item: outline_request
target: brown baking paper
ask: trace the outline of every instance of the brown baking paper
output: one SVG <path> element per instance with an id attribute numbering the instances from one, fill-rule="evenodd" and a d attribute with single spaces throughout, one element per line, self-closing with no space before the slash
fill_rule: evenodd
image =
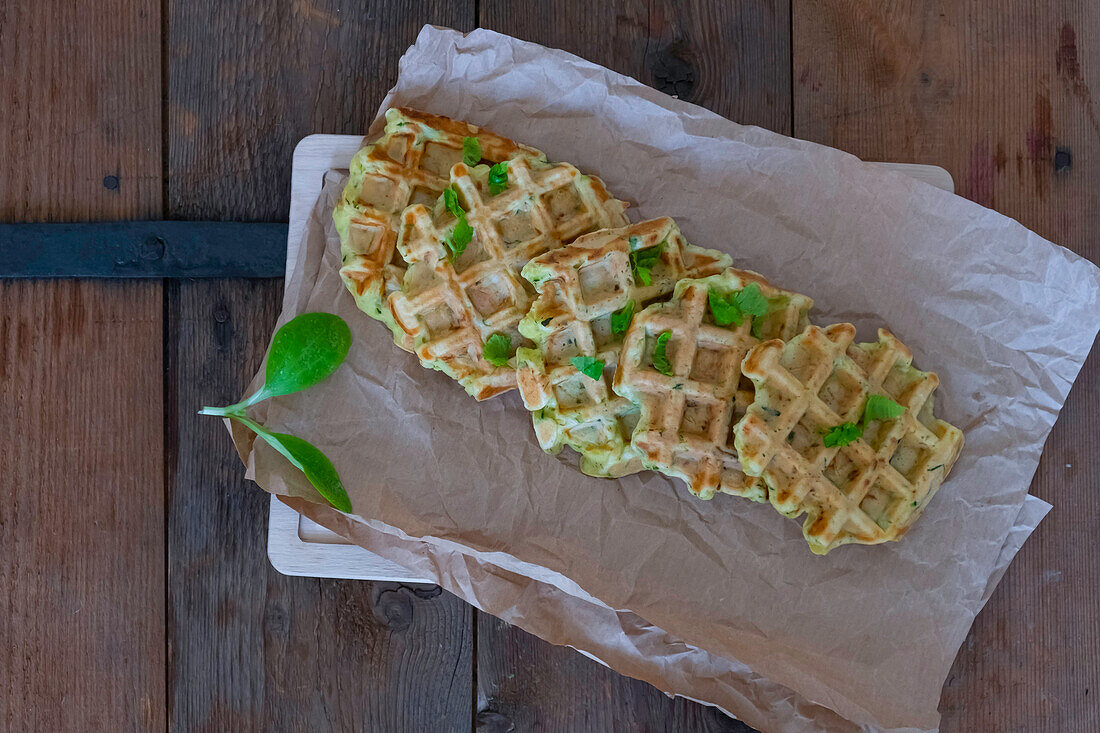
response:
<path id="1" fill-rule="evenodd" d="M 313 506 L 315 519 L 535 634 L 580 649 L 665 690 L 713 703 L 763 729 L 934 729 L 942 682 L 969 627 L 1019 546 L 1050 507 L 1026 494 L 1045 439 L 1100 327 L 1100 269 L 993 211 L 829 148 L 738 125 L 571 55 L 482 30 L 466 35 L 427 26 L 401 61 L 398 82 L 381 107 L 403 104 L 481 124 L 602 176 L 612 192 L 635 203 L 634 219 L 670 214 L 694 244 L 724 249 L 741 265 L 815 298 L 815 323 L 851 320 L 867 340 L 885 323 L 913 350 L 917 366 L 940 373 L 937 413 L 963 429 L 968 443 L 949 480 L 902 542 L 873 547 L 847 546 L 819 558 L 808 551 L 797 524 L 766 507 L 723 495 L 707 503 L 691 498 L 683 485 L 650 472 L 615 480 L 590 479 L 575 470 L 575 455 L 548 456 L 540 450 L 516 393 L 476 404 L 453 382 L 395 348 L 386 328 L 357 312 L 338 275 L 340 253 L 329 215 L 343 180 L 331 173 L 302 242 L 293 244 L 281 323 L 303 311 L 333 311 L 351 323 L 354 341 L 346 364 L 320 386 L 264 404 L 259 414 L 269 427 L 308 438 L 332 459 L 347 486 L 357 518 Z M 268 491 L 318 501 L 316 494 L 278 454 L 238 430 L 234 438 L 252 477 Z"/>

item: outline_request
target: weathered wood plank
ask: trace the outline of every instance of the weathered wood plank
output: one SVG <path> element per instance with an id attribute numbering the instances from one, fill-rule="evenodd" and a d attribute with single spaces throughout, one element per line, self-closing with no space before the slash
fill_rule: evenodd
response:
<path id="1" fill-rule="evenodd" d="M 1090 87 L 1100 72 L 1100 7 L 1068 0 L 1047 3 L 1007 0 L 981 4 L 924 0 L 886 6 L 866 0 L 795 0 L 793 6 L 794 134 L 845 149 L 865 159 L 934 163 L 952 171 L 961 194 L 1013 217 L 1040 234 L 1100 262 L 1100 208 L 1096 207 L 1095 181 L 1100 171 L 1100 129 Z M 1094 351 L 1049 439 L 1031 491 L 1056 506 L 1014 563 L 961 650 L 941 699 L 944 730 L 1097 730 L 1100 721 L 1100 555 L 1093 540 L 1100 513 L 1094 490 L 1100 481 L 1100 356 Z"/>
<path id="2" fill-rule="evenodd" d="M 790 133 L 790 88 L 789 4 L 780 0 L 754 0 L 732 3 L 660 0 L 590 3 L 562 0 L 534 3 L 515 3 L 504 0 L 481 0 L 479 25 L 520 38 L 562 49 L 635 78 L 662 91 L 713 110 L 737 122 L 761 126 L 777 132 Z"/>
<path id="3" fill-rule="evenodd" d="M 671 699 L 647 683 L 621 675 L 567 647 L 552 645 L 490 615 L 477 612 L 477 664 L 478 698 L 477 730 L 486 733 L 539 730 L 554 731 L 705 731 L 709 733 L 745 733 L 753 729 L 713 708 L 679 698 Z"/>
<path id="4" fill-rule="evenodd" d="M 172 325 L 177 404 L 168 407 L 177 416 L 178 446 L 169 505 L 170 657 L 171 725 L 174 730 L 469 730 L 470 712 L 472 614 L 470 608 L 449 594 L 359 582 L 284 577 L 271 568 L 266 557 L 266 494 L 245 478 L 221 422 L 196 416 L 202 404 L 234 402 L 262 359 L 281 302 L 278 282 L 215 282 L 171 285 L 178 304 L 179 322 Z"/>
<path id="5" fill-rule="evenodd" d="M 559 0 L 534 5 L 485 0 L 481 4 L 481 25 L 524 39 L 567 50 L 738 121 L 785 133 L 790 131 L 790 72 L 788 3 L 780 2 L 705 3 L 651 2 L 583 3 Z M 749 730 L 744 725 L 708 707 L 668 698 L 647 684 L 621 676 L 567 648 L 554 646 L 479 612 L 477 644 L 478 722 L 485 731 L 506 730 L 508 720 L 519 730 Z"/>
<path id="6" fill-rule="evenodd" d="M 165 720 L 164 647 L 164 597 L 161 288 L 160 283 L 0 282 L 0 470 L 9 488 L 0 507 L 0 618 L 0 728 L 7 730 L 126 730 L 162 728 Z M 0 92 L 5 104 L 0 130 L 0 220 L 28 221 L 152 217 L 161 215 L 159 3 L 136 0 L 106 0 L 90 13 L 68 1 L 0 4 Z"/>
<path id="7" fill-rule="evenodd" d="M 176 369 L 169 420 L 179 436 L 169 511 L 170 656 L 170 724 L 174 730 L 469 730 L 472 724 L 472 609 L 448 594 L 381 584 L 282 577 L 270 567 L 265 552 L 267 495 L 241 478 L 243 471 L 221 424 L 193 415 L 202 403 L 235 401 L 259 364 L 279 309 L 280 281 L 182 283 L 171 288 L 169 301 L 180 320 L 169 328 Z M 288 208 L 291 153 L 298 140 L 311 132 L 363 132 L 396 72 L 396 61 L 425 22 L 462 27 L 473 19 L 472 3 L 314 3 L 260 1 L 204 7 L 184 2 L 170 2 L 169 163 L 169 214 L 177 217 L 285 220 Z"/>

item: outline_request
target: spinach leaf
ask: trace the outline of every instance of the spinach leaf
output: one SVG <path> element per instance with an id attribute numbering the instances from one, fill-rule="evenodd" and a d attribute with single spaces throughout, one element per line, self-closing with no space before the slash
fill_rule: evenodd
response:
<path id="1" fill-rule="evenodd" d="M 737 303 L 734 295 L 724 295 L 713 289 L 708 289 L 708 303 L 711 314 L 716 324 L 720 326 L 727 326 L 732 324 L 739 327 L 743 323 L 744 315 Z"/>
<path id="2" fill-rule="evenodd" d="M 737 305 L 743 313 L 757 317 L 761 317 L 767 314 L 768 308 L 768 300 L 762 293 L 758 283 L 752 282 L 744 288 L 736 293 L 734 297 Z"/>
<path id="3" fill-rule="evenodd" d="M 489 170 L 488 179 L 488 187 L 491 195 L 496 195 L 507 189 L 509 181 L 507 169 L 508 161 L 503 161 L 493 165 Z"/>
<path id="4" fill-rule="evenodd" d="M 489 336 L 483 345 L 482 353 L 484 358 L 495 366 L 502 367 L 507 365 L 510 357 L 511 345 L 511 340 L 509 336 L 500 332 L 495 332 Z"/>
<path id="5" fill-rule="evenodd" d="M 877 420 L 895 419 L 899 417 L 904 413 L 906 408 L 889 398 L 878 394 L 872 394 L 868 396 L 864 409 L 863 418 L 864 424 Z"/>
<path id="6" fill-rule="evenodd" d="M 482 157 L 482 152 L 479 140 L 475 137 L 463 137 L 463 162 L 468 166 L 476 166 L 480 161 Z"/>
<path id="7" fill-rule="evenodd" d="M 352 510 L 352 505 L 336 469 L 328 458 L 317 448 L 307 441 L 294 435 L 270 431 L 243 415 L 230 416 L 248 427 L 301 471 L 322 496 L 336 509 L 349 514 Z"/>
<path id="8" fill-rule="evenodd" d="M 465 218 L 466 213 L 459 202 L 456 187 L 452 184 L 443 191 L 444 204 L 448 211 L 454 216 L 459 219 Z"/>
<path id="9" fill-rule="evenodd" d="M 600 378 L 606 363 L 602 360 L 587 356 L 579 356 L 570 358 L 570 363 L 580 372 L 591 379 L 596 380 Z"/>
<path id="10" fill-rule="evenodd" d="M 327 313 L 306 313 L 296 317 L 282 326 L 275 334 L 268 356 L 264 385 L 255 393 L 242 402 L 223 408 L 203 408 L 202 414 L 214 414 L 225 415 L 248 407 L 268 398 L 294 393 L 315 385 L 333 373 L 346 357 L 350 346 L 351 335 L 348 325 L 338 316 Z"/>
<path id="11" fill-rule="evenodd" d="M 669 376 L 673 376 L 673 369 L 666 352 L 667 344 L 671 337 L 671 331 L 665 331 L 658 336 L 652 358 L 654 369 L 661 373 Z"/>
<path id="12" fill-rule="evenodd" d="M 457 221 L 450 236 L 444 239 L 444 243 L 448 250 L 448 259 L 453 262 L 456 259 L 466 250 L 468 244 L 472 241 L 473 229 L 466 218 L 464 213 Z"/>
<path id="13" fill-rule="evenodd" d="M 643 286 L 650 286 L 652 282 L 651 270 L 657 263 L 664 248 L 665 243 L 663 241 L 655 246 L 630 252 L 629 259 L 635 278 L 642 283 Z"/>
<path id="14" fill-rule="evenodd" d="M 862 437 L 863 428 L 857 424 L 852 422 L 848 422 L 832 427 L 824 437 L 824 443 L 825 447 L 841 447 L 849 444 Z"/>
<path id="15" fill-rule="evenodd" d="M 613 334 L 622 334 L 626 332 L 631 321 L 634 312 L 635 304 L 633 299 L 620 309 L 612 312 L 610 319 L 610 328 Z"/>

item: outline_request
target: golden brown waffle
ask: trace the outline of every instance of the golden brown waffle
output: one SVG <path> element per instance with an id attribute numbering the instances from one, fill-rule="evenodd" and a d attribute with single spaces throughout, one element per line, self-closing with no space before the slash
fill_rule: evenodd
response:
<path id="1" fill-rule="evenodd" d="M 764 478 L 773 507 L 791 518 L 806 512 L 803 533 L 813 552 L 821 554 L 845 543 L 875 544 L 898 539 L 918 517 L 946 477 L 964 445 L 960 430 L 933 416 L 933 394 L 938 384 L 938 375 L 913 369 L 911 352 L 887 330 L 880 330 L 878 343 L 854 344 L 855 328 L 850 324 L 837 324 L 824 329 L 812 327 L 788 342 L 769 341 L 754 348 L 744 360 L 743 371 L 755 384 L 756 396 L 746 415 L 734 428 L 735 444 L 745 472 Z M 836 426 L 860 421 L 869 395 L 882 395 L 907 408 L 899 418 L 876 420 L 862 426 L 864 436 L 842 447 L 826 447 L 823 436 Z"/>
<path id="2" fill-rule="evenodd" d="M 757 273 L 729 269 L 717 276 L 678 282 L 671 302 L 653 304 L 636 316 L 626 336 L 614 382 L 614 391 L 640 407 L 640 416 L 632 437 L 633 447 L 643 455 L 646 466 L 686 481 L 692 493 L 709 500 L 717 490 L 763 502 L 767 496 L 762 484 L 744 475 L 733 447 L 730 426 L 740 418 L 752 400 L 752 386 L 740 373 L 741 360 L 759 341 L 754 332 L 764 338 L 789 338 L 805 327 L 812 301 L 807 297 L 775 288 Z M 767 313 L 755 319 L 747 315 L 739 325 L 718 326 L 708 305 L 708 292 L 726 296 L 741 292 L 753 282 L 767 301 Z M 664 349 L 671 374 L 662 373 L 654 360 L 662 334 L 668 334 Z"/>
<path id="3" fill-rule="evenodd" d="M 611 383 L 628 321 L 626 308 L 639 311 L 652 302 L 670 297 L 678 280 L 719 273 L 732 263 L 728 254 L 689 245 L 672 219 L 660 218 L 616 229 L 604 230 L 584 235 L 571 244 L 536 257 L 523 268 L 522 274 L 540 293 L 519 325 L 521 334 L 534 342 L 535 346 L 517 351 L 517 379 L 525 405 L 532 411 L 535 430 L 542 448 L 555 454 L 566 444 L 581 453 L 581 470 L 589 475 L 617 477 L 643 469 L 641 458 L 630 446 L 630 437 L 639 412 L 635 405 L 611 391 Z M 632 251 L 643 251 L 660 246 L 662 252 L 649 273 L 648 286 L 639 280 L 630 263 Z M 570 358 L 589 356 L 604 362 L 604 374 L 597 380 L 578 372 Z M 621 326 L 619 334 L 613 331 L 611 323 L 614 313 L 622 313 L 615 322 Z"/>
<path id="4" fill-rule="evenodd" d="M 401 213 L 408 205 L 418 203 L 433 205 L 450 182 L 451 167 L 463 159 L 463 140 L 467 137 L 478 138 L 483 159 L 494 163 L 519 155 L 528 155 L 536 159 L 545 159 L 543 153 L 467 123 L 408 109 L 397 108 L 386 111 L 386 126 L 381 138 L 361 149 L 351 161 L 349 179 L 342 196 L 335 208 L 333 218 L 341 240 L 342 258 L 341 276 L 361 310 L 393 328 L 392 316 L 385 304 L 386 295 L 399 289 L 407 265 L 396 250 L 396 235 Z M 409 349 L 403 339 L 398 339 L 398 345 Z"/>
<path id="5" fill-rule="evenodd" d="M 518 273 L 532 258 L 559 247 L 586 232 L 625 225 L 624 203 L 611 197 L 598 178 L 581 175 L 574 166 L 519 156 L 508 160 L 508 188 L 493 196 L 489 191 L 487 165 L 471 169 L 461 163 L 453 166 L 451 180 L 474 235 L 464 252 L 451 262 L 443 240 L 452 235 L 457 221 L 440 200 L 432 211 L 422 205 L 409 206 L 403 214 L 397 249 L 409 265 L 400 289 L 388 298 L 397 329 L 395 333 L 414 349 L 424 366 L 443 371 L 461 383 L 470 394 L 480 400 L 516 387 L 515 365 L 496 366 L 483 357 L 483 346 L 493 334 L 503 334 L 510 342 L 509 357 L 520 346 L 531 345 L 519 334 L 518 325 L 533 300 L 533 291 Z"/>

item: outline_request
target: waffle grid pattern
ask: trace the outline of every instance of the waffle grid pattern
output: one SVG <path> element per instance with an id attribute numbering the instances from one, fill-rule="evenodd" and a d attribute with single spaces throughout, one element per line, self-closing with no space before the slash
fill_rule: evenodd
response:
<path id="1" fill-rule="evenodd" d="M 625 224 L 624 204 L 610 197 L 598 178 L 581 175 L 573 166 L 562 163 L 551 164 L 521 156 L 508 160 L 509 187 L 495 196 L 488 192 L 486 165 L 471 169 L 461 162 L 453 167 L 451 181 L 475 235 L 464 251 L 452 261 L 444 243 L 457 221 L 439 200 L 433 210 L 415 204 L 404 211 L 397 249 L 409 265 L 400 290 L 389 296 L 389 306 L 397 328 L 394 333 L 414 349 L 423 364 L 451 375 L 479 400 L 516 387 L 515 367 L 493 365 L 482 357 L 482 345 L 494 332 L 508 335 L 513 347 L 526 344 L 517 327 L 533 300 L 529 287 L 518 273 L 531 258 L 557 248 L 586 232 Z"/>
<path id="2" fill-rule="evenodd" d="M 613 392 L 611 383 L 624 335 L 612 333 L 611 315 L 633 303 L 637 311 L 646 303 L 670 297 L 678 280 L 720 272 L 732 262 L 727 254 L 688 245 L 674 221 L 667 217 L 585 235 L 568 246 L 541 256 L 524 267 L 523 274 L 540 292 L 520 327 L 522 334 L 536 343 L 536 349 L 523 349 L 517 354 L 519 388 L 525 404 L 533 413 L 533 422 L 541 447 L 556 454 L 565 444 L 580 452 L 583 472 L 601 476 L 619 476 L 643 470 L 641 458 L 629 445 L 639 408 Z M 630 252 L 663 247 L 648 287 L 637 280 L 630 264 Z M 589 356 L 604 361 L 604 372 L 600 379 L 592 379 L 578 372 L 569 360 L 575 356 Z"/>
<path id="3" fill-rule="evenodd" d="M 844 543 L 875 544 L 899 538 L 928 504 L 960 452 L 963 440 L 960 430 L 932 416 L 932 398 L 939 381 L 936 375 L 911 368 L 911 352 L 887 330 L 880 330 L 878 343 L 852 345 L 856 329 L 850 324 L 837 324 L 824 329 L 813 326 L 790 342 L 770 341 L 757 346 L 744 361 L 743 371 L 756 385 L 756 397 L 747 414 L 735 427 L 735 444 L 746 472 L 765 479 L 773 507 L 791 518 L 806 512 L 803 532 L 812 550 L 820 555 Z M 822 436 L 834 425 L 858 421 L 870 394 L 884 395 L 907 408 L 902 417 L 865 424 L 862 438 L 842 447 L 826 447 Z"/>
<path id="4" fill-rule="evenodd" d="M 495 163 L 521 154 L 537 160 L 545 158 L 541 152 L 467 123 L 408 109 L 388 109 L 386 116 L 387 123 L 382 137 L 361 149 L 351 161 L 349 181 L 334 211 L 334 221 L 341 239 L 342 259 L 341 276 L 361 310 L 393 327 L 392 318 L 384 302 L 385 294 L 399 289 L 406 267 L 395 247 L 402 211 L 410 204 L 434 202 L 449 184 L 451 167 L 463 159 L 463 138 L 477 137 L 485 159 Z M 408 345 L 399 339 L 398 346 L 408 349 Z"/>
<path id="5" fill-rule="evenodd" d="M 693 494 L 708 500 L 718 491 L 760 501 L 767 499 L 763 483 L 744 474 L 731 442 L 730 426 L 744 414 L 753 399 L 753 385 L 741 376 L 741 363 L 746 354 L 760 341 L 751 334 L 751 318 L 745 318 L 740 326 L 718 326 L 712 319 L 708 307 L 708 292 L 713 288 L 724 294 L 741 290 L 755 281 L 766 298 L 777 305 L 764 317 L 763 336 L 790 337 L 805 325 L 812 302 L 806 297 L 776 289 L 756 273 L 731 269 L 718 276 L 679 283 L 671 302 L 652 305 L 637 316 L 626 336 L 614 390 L 640 406 L 640 418 L 633 434 L 633 446 L 642 453 L 648 466 L 685 480 Z M 654 366 L 653 355 L 658 337 L 666 332 L 671 334 L 665 348 L 672 375 L 663 374 Z"/>

